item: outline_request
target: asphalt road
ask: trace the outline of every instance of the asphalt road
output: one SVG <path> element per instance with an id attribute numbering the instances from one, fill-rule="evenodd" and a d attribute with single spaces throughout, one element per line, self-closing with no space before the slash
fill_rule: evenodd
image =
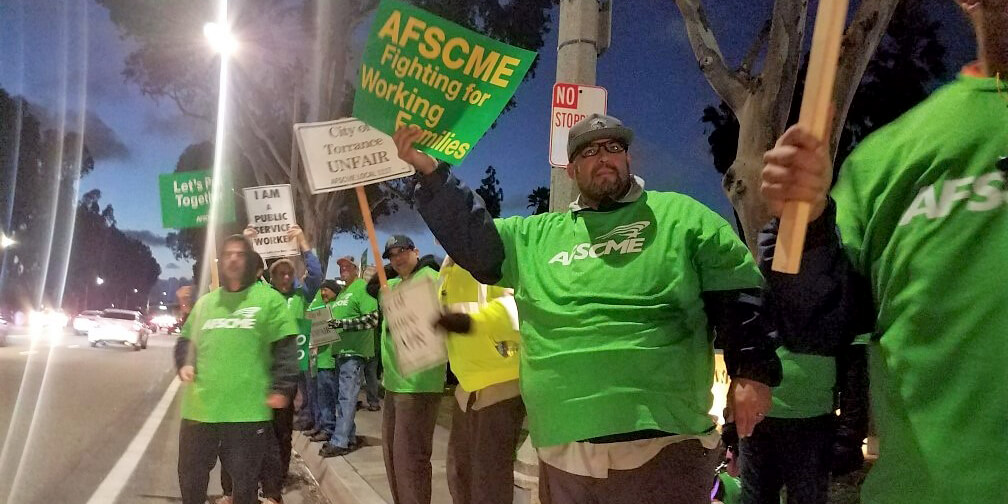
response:
<path id="1" fill-rule="evenodd" d="M 151 335 L 147 350 L 135 351 L 124 346 L 88 347 L 87 338 L 65 332 L 53 338 L 33 338 L 14 330 L 0 351 L 0 503 L 130 504 L 181 502 L 177 480 L 177 449 L 180 393 L 165 395 L 175 378 L 171 355 L 174 338 L 163 334 Z M 285 498 L 288 503 L 321 502 L 309 475 L 301 485 L 296 485 Z M 214 470 L 209 491 L 219 495 L 219 478 Z M 161 410 L 155 411 L 164 397 Z"/>

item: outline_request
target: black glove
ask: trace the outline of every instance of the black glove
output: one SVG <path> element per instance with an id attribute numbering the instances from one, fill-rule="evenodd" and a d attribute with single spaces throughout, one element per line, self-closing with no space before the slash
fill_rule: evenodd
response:
<path id="1" fill-rule="evenodd" d="M 442 315 L 437 324 L 450 332 L 461 333 L 469 333 L 471 329 L 472 321 L 469 315 L 465 313 L 453 313 L 449 312 Z"/>
<path id="2" fill-rule="evenodd" d="M 833 476 L 841 476 L 861 469 L 864 464 L 864 458 L 862 450 L 862 443 L 860 440 L 838 437 L 834 439 L 831 451 L 830 472 Z"/>

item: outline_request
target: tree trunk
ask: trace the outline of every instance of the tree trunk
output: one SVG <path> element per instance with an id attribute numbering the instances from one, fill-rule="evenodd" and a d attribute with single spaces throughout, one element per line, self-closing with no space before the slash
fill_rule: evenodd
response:
<path id="1" fill-rule="evenodd" d="M 774 5 L 770 32 L 761 74 L 755 78 L 749 78 L 750 64 L 748 56 L 738 70 L 732 71 L 728 69 L 702 8 L 700 0 L 677 0 L 698 64 L 715 91 L 733 110 L 740 124 L 736 159 L 722 179 L 723 188 L 738 215 L 741 226 L 740 232 L 755 256 L 758 232 L 772 217 L 759 191 L 763 152 L 771 148 L 785 129 L 791 108 L 802 52 L 808 5 L 807 0 L 777 0 Z M 835 93 L 837 109 L 834 119 L 832 153 L 836 152 L 836 138 L 845 121 L 848 108 L 865 69 L 885 31 L 899 0 L 861 0 L 850 28 L 845 35 L 839 63 Z M 745 88 L 740 97 L 737 87 L 740 82 Z"/>

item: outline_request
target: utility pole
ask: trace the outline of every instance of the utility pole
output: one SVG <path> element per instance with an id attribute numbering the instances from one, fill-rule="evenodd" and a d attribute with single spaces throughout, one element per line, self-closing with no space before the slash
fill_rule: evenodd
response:
<path id="1" fill-rule="evenodd" d="M 612 6 L 611 0 L 560 0 L 559 29 L 556 82 L 586 85 L 595 85 L 597 58 L 610 46 Z M 514 466 L 515 485 L 528 492 L 530 504 L 540 504 L 538 488 L 538 457 L 529 437 L 519 448 Z M 579 195 L 578 189 L 564 168 L 551 168 L 549 211 L 554 212 L 564 212 Z"/>
<path id="2" fill-rule="evenodd" d="M 610 40 L 611 12 L 611 0 L 560 0 L 560 8 L 556 82 L 589 85 L 595 85 L 597 58 L 608 48 Z M 550 211 L 559 212 L 565 211 L 570 203 L 578 197 L 578 189 L 563 168 L 552 168 L 551 172 L 550 191 Z"/>

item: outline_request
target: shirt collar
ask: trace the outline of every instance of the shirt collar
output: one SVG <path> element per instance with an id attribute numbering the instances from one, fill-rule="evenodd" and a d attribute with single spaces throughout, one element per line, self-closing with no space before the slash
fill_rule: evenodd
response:
<path id="1" fill-rule="evenodd" d="M 644 191 L 645 181 L 638 176 L 634 175 L 633 180 L 629 189 L 625 195 L 614 202 L 618 204 L 625 204 L 634 202 L 640 198 Z M 569 205 L 571 211 L 576 213 L 585 210 L 595 210 L 590 207 L 583 205 L 581 201 L 581 196 L 579 195 L 577 199 Z"/>

